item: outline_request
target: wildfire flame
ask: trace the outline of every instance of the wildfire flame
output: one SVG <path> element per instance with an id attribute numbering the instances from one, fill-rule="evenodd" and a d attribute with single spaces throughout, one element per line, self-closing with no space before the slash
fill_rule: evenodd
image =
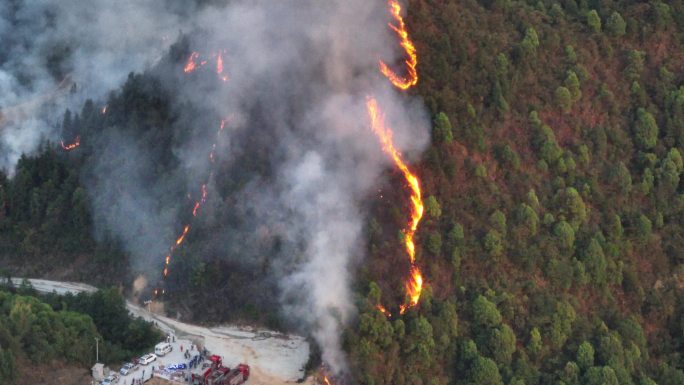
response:
<path id="1" fill-rule="evenodd" d="M 186 64 L 184 68 L 184 73 L 191 73 L 201 67 L 205 66 L 209 61 L 205 59 L 200 59 L 200 54 L 197 52 L 192 52 L 188 58 Z M 211 57 L 212 59 L 216 58 L 216 72 L 219 77 L 223 82 L 227 82 L 229 79 L 228 75 L 224 73 L 224 60 L 223 55 L 224 51 L 222 50 L 217 53 L 212 54 Z"/>
<path id="2" fill-rule="evenodd" d="M 190 229 L 190 225 L 186 224 L 182 232 L 176 240 L 169 253 L 165 256 L 163 272 L 163 279 L 168 276 L 171 257 L 174 251 L 182 244 Z M 207 60 L 199 60 L 201 55 L 197 52 L 192 52 L 188 59 L 184 68 L 184 73 L 190 73 L 207 64 Z M 206 201 L 208 195 L 207 184 L 205 183 L 200 186 L 200 199 L 195 202 L 192 209 L 192 216 L 196 217 L 201 207 Z M 224 66 L 222 54 L 220 51 L 218 54 L 211 56 L 216 58 L 216 71 L 223 81 L 228 81 L 228 76 L 224 74 Z M 224 130 L 227 120 L 226 118 L 220 120 L 220 125 L 216 135 L 219 136 Z M 216 146 L 216 142 L 213 142 L 209 156 L 211 162 L 214 163 Z M 208 175 L 210 180 L 213 175 L 213 171 Z M 155 296 L 158 296 L 158 290 L 154 289 Z M 166 291 L 162 289 L 162 295 Z"/>
<path id="3" fill-rule="evenodd" d="M 216 71 L 219 76 L 220 76 L 221 80 L 225 82 L 228 81 L 228 76 L 224 74 L 223 73 L 223 57 L 221 52 L 220 51 L 217 55 L 217 62 Z"/>
<path id="4" fill-rule="evenodd" d="M 382 305 L 381 304 L 377 304 L 375 308 L 387 317 L 391 317 L 391 313 Z"/>
<path id="5" fill-rule="evenodd" d="M 174 244 L 170 249 L 170 253 L 165 256 L 165 261 L 163 271 L 163 278 L 167 278 L 169 271 L 169 267 L 172 253 L 183 243 L 190 229 L 190 225 L 186 224 L 181 234 L 177 238 Z M 208 195 L 207 183 L 205 183 L 200 186 L 200 199 L 196 201 L 193 206 L 192 213 L 193 217 L 196 217 L 202 205 L 206 202 Z M 217 136 L 222 133 L 226 125 L 227 119 L 222 119 L 219 128 L 217 132 Z M 216 147 L 216 143 L 213 143 L 211 152 L 210 153 L 210 158 L 213 159 Z M 209 179 L 214 175 L 211 171 Z M 159 291 L 155 289 L 155 297 Z M 162 288 L 162 294 L 166 292 Z"/>
<path id="6" fill-rule="evenodd" d="M 381 143 L 383 151 L 389 155 L 402 173 L 411 190 L 411 217 L 408 228 L 403 230 L 405 241 L 405 247 L 409 257 L 410 267 L 410 279 L 405 285 L 406 290 L 409 297 L 409 303 L 400 307 L 400 313 L 403 314 L 407 308 L 414 306 L 418 303 L 422 289 L 423 281 L 421 271 L 415 263 L 415 249 L 414 236 L 423 215 L 424 209 L 419 181 L 415 174 L 412 173 L 403 161 L 401 153 L 395 147 L 393 141 L 393 134 L 390 128 L 386 126 L 384 116 L 378 106 L 377 101 L 373 98 L 368 96 L 367 103 L 367 107 L 371 122 L 371 127 L 373 131 L 379 139 Z"/>
<path id="7" fill-rule="evenodd" d="M 196 70 L 197 68 L 195 61 L 199 56 L 199 52 L 192 52 L 188 59 L 186 64 L 184 68 L 184 72 L 186 73 L 190 73 Z"/>
<path id="8" fill-rule="evenodd" d="M 61 140 L 61 145 L 62 149 L 66 151 L 70 151 L 80 146 L 80 136 L 77 135 L 72 143 L 68 144 L 66 144 L 62 141 Z"/>
<path id="9" fill-rule="evenodd" d="M 408 57 L 405 61 L 407 69 L 407 75 L 404 79 L 398 75 L 386 64 L 381 59 L 379 62 L 380 70 L 391 82 L 395 87 L 405 90 L 417 84 L 418 80 L 418 76 L 416 68 L 417 64 L 417 56 L 415 47 L 413 43 L 409 38 L 401 12 L 401 6 L 396 0 L 390 0 L 389 3 L 391 13 L 397 24 L 398 25 L 388 24 L 394 30 L 400 38 L 400 44 L 404 49 Z"/>
<path id="10" fill-rule="evenodd" d="M 323 376 L 323 380 L 325 385 L 331 385 L 331 383 L 329 379 L 328 380 L 327 376 Z"/>
<path id="11" fill-rule="evenodd" d="M 182 234 L 178 237 L 175 243 L 175 247 L 177 247 L 181 245 L 185 238 L 190 228 L 190 226 L 188 225 L 186 225 L 183 230 Z"/>

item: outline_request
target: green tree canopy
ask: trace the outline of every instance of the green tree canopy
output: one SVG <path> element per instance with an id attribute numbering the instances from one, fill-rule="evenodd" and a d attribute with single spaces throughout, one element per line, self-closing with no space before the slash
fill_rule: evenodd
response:
<path id="1" fill-rule="evenodd" d="M 475 323 L 481 327 L 488 328 L 498 327 L 502 321 L 502 317 L 495 304 L 488 300 L 485 296 L 479 295 L 474 301 L 472 305 L 473 317 Z"/>
<path id="2" fill-rule="evenodd" d="M 614 11 L 609 17 L 606 23 L 606 29 L 609 34 L 615 37 L 621 37 L 625 35 L 626 31 L 626 22 L 618 11 Z"/>
<path id="3" fill-rule="evenodd" d="M 592 10 L 588 11 L 586 17 L 587 24 L 592 31 L 597 33 L 601 31 L 601 21 L 600 16 L 599 16 L 597 11 L 592 9 Z"/>
<path id="4" fill-rule="evenodd" d="M 634 135 L 636 144 L 642 149 L 647 150 L 654 148 L 657 141 L 659 129 L 655 119 L 652 114 L 643 108 L 638 108 L 636 119 L 634 126 Z"/>
<path id="5" fill-rule="evenodd" d="M 440 112 L 435 118 L 433 128 L 433 140 L 437 143 L 445 143 L 449 144 L 453 141 L 453 137 L 452 126 L 447 115 L 443 112 Z"/>

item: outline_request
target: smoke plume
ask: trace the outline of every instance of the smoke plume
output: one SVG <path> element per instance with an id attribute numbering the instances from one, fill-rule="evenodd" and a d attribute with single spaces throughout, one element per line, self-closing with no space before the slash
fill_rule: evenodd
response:
<path id="1" fill-rule="evenodd" d="M 395 134 L 395 143 L 409 161 L 419 154 L 428 141 L 426 116 L 420 101 L 397 92 L 378 71 L 378 59 L 391 63 L 400 61 L 401 49 L 387 23 L 392 19 L 384 3 L 361 0 L 332 0 L 230 1 L 226 6 L 170 7 L 168 1 L 65 1 L 56 2 L 26 1 L 16 11 L 0 4 L 0 35 L 11 35 L 17 42 L 0 54 L 0 92 L 2 106 L 20 103 L 57 87 L 61 79 L 40 63 L 39 53 L 64 41 L 71 49 L 56 71 L 62 78 L 68 74 L 80 88 L 70 99 L 97 98 L 120 85 L 129 71 L 149 68 L 174 98 L 173 111 L 189 103 L 210 111 L 204 119 L 180 112 L 173 118 L 170 170 L 162 177 L 154 173 L 157 163 L 154 139 L 127 136 L 126 124 L 111 128 L 95 140 L 100 149 L 93 154 L 85 180 L 93 201 L 96 226 L 120 237 L 135 262 L 135 268 L 157 280 L 163 256 L 179 230 L 182 204 L 173 198 L 178 189 L 196 192 L 198 184 L 210 176 L 210 202 L 197 229 L 220 229 L 216 235 L 196 235 L 208 240 L 208 245 L 193 249 L 249 267 L 269 265 L 262 278 L 276 286 L 283 313 L 316 339 L 322 349 L 323 359 L 338 373 L 346 369 L 340 342 L 341 327 L 354 316 L 350 285 L 354 271 L 363 258 L 363 215 L 359 206 L 374 189 L 382 172 L 392 165 L 370 129 L 365 104 L 367 96 L 372 95 L 382 107 Z M 205 54 L 225 50 L 224 65 L 231 80 L 223 84 L 218 78 L 200 74 L 182 75 L 182 63 L 168 63 L 158 54 L 178 37 L 178 30 L 184 31 L 190 49 Z M 0 145 L 16 154 L 32 150 L 40 137 L 54 135 L 54 117 L 32 127 L 25 121 L 4 126 Z M 217 140 L 211 116 L 231 116 L 225 135 Z M 216 171 L 207 159 L 207 149 L 216 141 L 221 168 Z M 21 18 L 44 18 L 17 32 Z M 4 167 L 10 167 L 17 155 L 0 158 Z M 30 71 L 31 85 L 21 82 L 24 71 Z M 230 188 L 216 188 L 227 180 L 236 181 Z"/>

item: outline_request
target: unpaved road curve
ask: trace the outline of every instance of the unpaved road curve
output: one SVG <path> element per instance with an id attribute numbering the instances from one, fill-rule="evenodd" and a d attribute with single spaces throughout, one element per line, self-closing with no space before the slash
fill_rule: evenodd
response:
<path id="1" fill-rule="evenodd" d="M 127 308 L 134 315 L 155 323 L 163 332 L 174 334 L 179 337 L 192 339 L 203 345 L 211 352 L 222 356 L 227 365 L 231 366 L 241 362 L 251 365 L 250 385 L 282 385 L 295 383 L 304 376 L 304 367 L 309 357 L 309 345 L 302 336 L 288 335 L 268 330 L 261 330 L 230 325 L 207 327 L 184 323 L 161 315 L 152 313 L 137 305 L 127 301 Z M 37 291 L 49 293 L 54 291 L 60 294 L 98 291 L 95 287 L 83 283 L 54 281 L 39 279 L 27 279 Z M 22 283 L 22 278 L 12 278 L 13 284 L 18 285 Z M 304 384 L 313 384 L 313 380 L 309 378 Z"/>

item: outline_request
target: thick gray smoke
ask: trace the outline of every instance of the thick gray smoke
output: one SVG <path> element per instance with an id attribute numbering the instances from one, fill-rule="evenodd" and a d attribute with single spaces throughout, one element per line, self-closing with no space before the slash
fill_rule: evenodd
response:
<path id="1" fill-rule="evenodd" d="M 233 162 L 233 170 L 240 170 L 239 162 L 251 157 L 244 152 L 248 142 L 266 147 L 269 173 L 252 173 L 233 196 L 222 198 L 236 202 L 243 220 L 221 237 L 227 240 L 219 257 L 239 259 L 242 264 L 260 265 L 256 244 L 267 238 L 281 240 L 283 245 L 268 258 L 272 277 L 276 278 L 284 313 L 316 338 L 322 349 L 323 358 L 337 373 L 346 369 L 340 341 L 341 328 L 354 315 L 350 287 L 353 271 L 363 257 L 363 215 L 360 211 L 361 202 L 369 196 L 383 171 L 392 165 L 370 128 L 365 98 L 375 96 L 394 132 L 395 144 L 409 160 L 414 160 L 429 140 L 427 118 L 420 102 L 398 92 L 378 73 L 378 59 L 399 62 L 402 52 L 395 36 L 386 25 L 391 19 L 384 3 L 364 0 L 307 0 L 233 1 L 223 7 L 207 7 L 184 14 L 183 22 L 175 12 L 162 12 L 158 1 L 146 2 L 129 1 L 117 2 L 94 1 L 91 17 L 69 15 L 56 18 L 55 28 L 84 46 L 74 50 L 68 72 L 75 79 L 87 79 L 88 96 L 98 95 L 121 80 L 129 70 L 144 67 L 156 57 L 145 50 L 151 46 L 165 48 L 164 42 L 153 40 L 164 36 L 175 38 L 171 30 L 182 28 L 190 34 L 190 49 L 203 53 L 225 50 L 225 66 L 231 80 L 217 88 L 187 87 L 173 91 L 178 98 L 209 105 L 219 116 L 233 115 L 229 128 L 219 143 L 222 162 Z M 145 184 L 154 161 L 125 137 L 103 136 L 101 157 L 93 163 L 91 178 L 114 178 L 91 191 L 97 224 L 108 228 L 124 240 L 140 270 L 157 269 L 167 243 L 177 235 L 173 220 L 178 215 L 177 208 L 166 208 L 165 186 Z M 206 147 L 189 140 L 173 150 L 180 163 L 172 177 L 186 180 L 187 186 L 196 186 L 197 176 L 209 174 Z M 17 102 L 32 94 L 16 80 L 16 68 L 26 63 L 7 62 L 6 73 L 0 72 L 1 89 L 11 89 Z M 55 7 L 68 9 L 83 3 L 74 0 L 61 2 Z M 57 80 L 43 80 L 39 89 L 53 89 Z M 207 134 L 188 124 L 188 136 Z M 25 143 L 13 143 L 11 148 L 26 150 Z M 237 242 L 239 257 L 229 257 Z M 51 43 L 33 42 L 37 50 Z M 210 223 L 219 217 L 205 211 Z M 35 142 L 35 136 L 28 135 L 22 142 Z M 186 28 L 198 27 L 198 34 Z"/>
<path id="2" fill-rule="evenodd" d="M 183 29 L 189 27 L 185 15 L 191 8 L 170 7 L 172 0 L 139 1 L 135 0 L 10 0 L 0 2 L 0 94 L 0 168 L 12 172 L 19 155 L 34 151 L 43 139 L 59 140 L 59 133 L 56 129 L 65 107 L 80 108 L 85 98 L 100 99 L 109 91 L 118 87 L 130 71 L 141 71 L 157 62 Z M 161 11 L 170 8 L 174 11 Z"/>
<path id="3" fill-rule="evenodd" d="M 364 250 L 362 231 L 364 215 L 359 212 L 359 204 L 371 191 L 382 171 L 391 164 L 371 130 L 365 105 L 367 96 L 376 96 L 394 130 L 398 147 L 408 155 L 416 155 L 427 143 L 427 124 L 422 107 L 396 92 L 378 72 L 378 59 L 401 54 L 396 38 L 386 26 L 390 18 L 384 3 L 363 0 L 313 1 L 242 1 L 221 11 L 212 10 L 200 16 L 203 25 L 210 26 L 208 35 L 217 39 L 213 44 L 227 48 L 230 79 L 220 104 L 245 114 L 257 104 L 272 128 L 269 132 L 276 170 L 275 187 L 250 189 L 243 197 L 244 205 L 252 207 L 256 218 L 293 247 L 279 254 L 275 270 L 281 272 L 282 301 L 287 314 L 300 321 L 322 347 L 323 359 L 337 371 L 343 371 L 345 366 L 340 344 L 341 327 L 353 313 L 350 289 L 351 275 Z M 243 126 L 255 135 L 262 135 L 258 126 Z"/>

